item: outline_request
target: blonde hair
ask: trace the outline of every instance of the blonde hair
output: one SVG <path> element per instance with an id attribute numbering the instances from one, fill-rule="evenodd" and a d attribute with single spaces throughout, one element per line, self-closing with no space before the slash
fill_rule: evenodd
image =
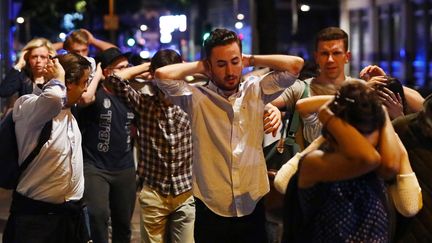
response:
<path id="1" fill-rule="evenodd" d="M 89 45 L 89 37 L 87 33 L 82 29 L 78 29 L 70 33 L 69 34 L 66 38 L 63 44 L 63 48 L 66 50 L 70 51 L 71 48 L 73 43 L 76 43 L 85 45 Z"/>
<path id="2" fill-rule="evenodd" d="M 54 56 L 56 55 L 56 51 L 53 46 L 51 42 L 48 39 L 44 38 L 34 38 L 27 43 L 22 50 L 23 52 L 26 51 L 27 51 L 24 57 L 24 61 L 25 60 L 27 64 L 29 60 L 28 59 L 30 54 L 32 50 L 41 47 L 46 47 L 48 50 L 50 56 Z"/>

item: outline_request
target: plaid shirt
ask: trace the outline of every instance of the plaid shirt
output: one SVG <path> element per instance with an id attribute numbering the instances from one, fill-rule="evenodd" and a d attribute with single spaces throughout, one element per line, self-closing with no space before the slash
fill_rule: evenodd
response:
<path id="1" fill-rule="evenodd" d="M 182 109 L 175 105 L 167 103 L 159 94 L 152 96 L 137 92 L 129 85 L 129 81 L 121 79 L 114 75 L 110 75 L 107 80 L 109 83 L 113 84 L 115 93 L 131 107 L 137 115 L 139 155 L 139 159 L 137 173 L 147 186 L 148 186 L 164 195 L 178 195 L 192 189 L 192 171 L 193 149 L 191 131 L 189 116 Z"/>

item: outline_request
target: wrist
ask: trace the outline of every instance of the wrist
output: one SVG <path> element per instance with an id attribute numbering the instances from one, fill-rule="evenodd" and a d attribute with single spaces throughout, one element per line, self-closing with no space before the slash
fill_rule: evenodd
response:
<path id="1" fill-rule="evenodd" d="M 249 66 L 255 66 L 255 56 L 253 55 L 252 54 L 249 58 Z"/>
<path id="2" fill-rule="evenodd" d="M 22 66 L 18 64 L 17 64 L 13 66 L 14 69 L 20 72 L 21 72 L 22 68 Z"/>

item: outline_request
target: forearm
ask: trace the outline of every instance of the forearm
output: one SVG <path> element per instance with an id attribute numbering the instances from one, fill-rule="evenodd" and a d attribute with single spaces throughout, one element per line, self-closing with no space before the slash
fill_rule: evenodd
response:
<path id="1" fill-rule="evenodd" d="M 98 65 L 94 76 L 91 82 L 87 88 L 86 92 L 83 93 L 79 102 L 79 105 L 84 105 L 84 106 L 92 103 L 95 101 L 95 97 L 96 91 L 100 81 L 102 78 L 102 71 L 100 65 Z"/>
<path id="2" fill-rule="evenodd" d="M 149 71 L 150 63 L 147 62 L 136 66 L 134 66 L 120 70 L 116 72 L 115 71 L 115 75 L 124 80 L 128 80 L 138 75 Z"/>
<path id="3" fill-rule="evenodd" d="M 322 124 L 323 124 L 323 128 L 328 130 L 328 131 L 336 141 L 337 145 L 342 153 L 348 158 L 357 158 L 358 160 L 374 162 L 381 160 L 380 155 L 367 139 L 359 132 L 353 127 L 339 118 L 328 112 L 322 112 L 322 110 L 319 114 L 319 118 Z M 327 107 L 324 109 L 328 109 Z"/>
<path id="4" fill-rule="evenodd" d="M 380 132 L 379 145 L 379 152 L 381 156 L 381 164 L 377 171 L 379 175 L 385 179 L 391 179 L 399 172 L 400 168 L 400 164 L 402 153 L 403 148 L 399 147 L 404 145 L 398 143 L 398 138 L 394 130 L 389 117 L 387 113 L 385 123 L 383 127 Z"/>
<path id="5" fill-rule="evenodd" d="M 63 49 L 63 42 L 57 42 L 52 44 L 53 48 L 57 51 Z"/>
<path id="6" fill-rule="evenodd" d="M 296 56 L 284 55 L 258 55 L 254 56 L 254 63 L 253 65 L 257 67 L 267 67 L 274 70 L 281 71 L 287 71 L 295 75 L 298 75 L 303 66 L 304 62 L 305 61 L 301 58 Z"/>
<path id="7" fill-rule="evenodd" d="M 183 80 L 185 76 L 192 75 L 198 73 L 202 74 L 206 74 L 206 70 L 204 61 L 195 61 L 197 62 L 181 63 L 170 65 L 165 66 L 160 68 L 155 71 L 155 75 L 156 79 L 163 80 Z"/>
<path id="8" fill-rule="evenodd" d="M 407 105 L 408 106 L 407 109 L 409 113 L 413 113 L 421 111 L 423 107 L 424 98 L 420 95 L 417 91 L 407 87 L 403 86 L 403 89 Z"/>
<path id="9" fill-rule="evenodd" d="M 302 117 L 306 116 L 310 114 L 318 112 L 320 107 L 321 107 L 328 102 L 334 98 L 334 96 L 332 95 L 320 95 L 318 96 L 314 96 L 298 100 L 296 104 L 296 109 Z"/>
<path id="10" fill-rule="evenodd" d="M 113 44 L 108 42 L 95 38 L 93 39 L 92 40 L 90 44 L 96 47 L 98 50 L 103 51 L 110 48 L 115 47 L 117 47 Z"/>

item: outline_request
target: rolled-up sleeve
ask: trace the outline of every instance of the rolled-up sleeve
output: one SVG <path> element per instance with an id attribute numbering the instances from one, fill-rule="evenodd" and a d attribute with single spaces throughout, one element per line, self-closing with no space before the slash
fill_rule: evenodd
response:
<path id="1" fill-rule="evenodd" d="M 264 103 L 268 103 L 275 99 L 287 88 L 294 84 L 297 79 L 298 75 L 294 75 L 289 72 L 285 71 L 286 72 L 271 72 L 263 77 L 264 78 L 260 81 L 260 85 L 263 96 Z"/>
<path id="2" fill-rule="evenodd" d="M 171 96 L 185 96 L 192 95 L 193 91 L 192 92 L 193 87 L 182 80 L 156 80 L 157 85 L 166 95 Z"/>

